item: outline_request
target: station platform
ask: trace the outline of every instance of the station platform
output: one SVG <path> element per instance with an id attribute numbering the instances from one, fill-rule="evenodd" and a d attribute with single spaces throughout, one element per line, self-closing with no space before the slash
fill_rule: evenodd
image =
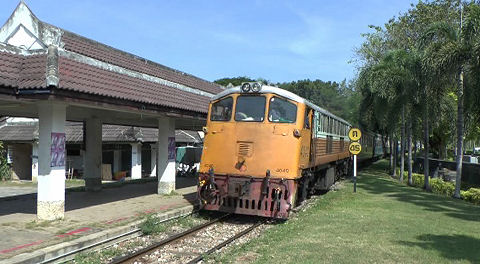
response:
<path id="1" fill-rule="evenodd" d="M 195 179 L 189 178 L 177 178 L 177 189 L 173 195 L 157 195 L 157 181 L 125 184 L 109 187 L 105 187 L 99 192 L 67 191 L 65 199 L 65 216 L 64 220 L 48 221 L 37 221 L 36 216 L 36 194 L 31 190 L 26 193 L 11 191 L 11 195 L 4 195 L 0 199 L 0 224 L 2 232 L 0 238 L 0 263 L 39 263 L 54 256 L 68 250 L 81 248 L 91 241 L 100 241 L 106 238 L 126 232 L 131 229 L 147 214 L 177 215 L 191 212 L 194 208 L 196 193 Z"/>

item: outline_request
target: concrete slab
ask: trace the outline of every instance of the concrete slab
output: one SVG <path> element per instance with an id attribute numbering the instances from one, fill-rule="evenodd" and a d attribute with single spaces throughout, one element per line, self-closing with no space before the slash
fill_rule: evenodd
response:
<path id="1" fill-rule="evenodd" d="M 142 218 L 145 214 L 166 212 L 180 208 L 193 208 L 195 197 L 196 186 L 191 186 L 195 179 L 180 179 L 182 183 L 173 195 L 157 195 L 157 181 L 138 184 L 126 184 L 120 187 L 104 189 L 100 192 L 91 193 L 87 192 L 68 192 L 66 196 L 65 219 L 54 221 L 36 221 L 36 199 L 34 195 L 28 199 L 13 199 L 0 201 L 0 225 L 3 233 L 0 239 L 0 263 L 4 260 L 9 262 L 13 256 L 23 253 L 27 253 L 24 257 L 39 251 L 44 248 L 68 242 L 72 243 L 84 237 L 107 231 L 113 228 L 128 225 Z"/>

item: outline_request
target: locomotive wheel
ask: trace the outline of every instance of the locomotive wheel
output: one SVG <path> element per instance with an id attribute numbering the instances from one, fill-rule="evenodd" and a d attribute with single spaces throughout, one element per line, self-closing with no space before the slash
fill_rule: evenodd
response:
<path id="1" fill-rule="evenodd" d="M 305 176 L 304 176 L 301 181 L 298 188 L 298 197 L 297 202 L 298 206 L 300 204 L 308 198 L 308 192 L 309 178 Z"/>

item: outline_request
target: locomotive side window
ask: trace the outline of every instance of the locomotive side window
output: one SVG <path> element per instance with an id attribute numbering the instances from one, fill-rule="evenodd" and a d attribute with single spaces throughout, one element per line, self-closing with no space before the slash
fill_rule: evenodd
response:
<path id="1" fill-rule="evenodd" d="M 270 122 L 283 123 L 295 123 L 296 119 L 297 111 L 297 106 L 294 104 L 284 99 L 277 97 L 272 97 L 270 100 L 268 119 Z"/>
<path id="2" fill-rule="evenodd" d="M 231 119 L 232 111 L 233 101 L 232 97 L 227 97 L 213 104 L 211 110 L 211 115 L 210 120 L 213 121 L 228 121 Z"/>
<path id="3" fill-rule="evenodd" d="M 306 129 L 310 129 L 310 118 L 309 113 L 310 115 L 311 110 L 310 108 L 306 108 L 305 111 L 304 124 L 304 128 Z"/>
<path id="4" fill-rule="evenodd" d="M 238 96 L 236 104 L 235 119 L 236 121 L 251 122 L 263 122 L 264 120 L 266 100 L 264 96 Z"/>

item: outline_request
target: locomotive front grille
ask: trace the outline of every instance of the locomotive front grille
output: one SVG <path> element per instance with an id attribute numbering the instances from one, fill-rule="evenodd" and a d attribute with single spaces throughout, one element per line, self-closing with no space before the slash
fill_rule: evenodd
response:
<path id="1" fill-rule="evenodd" d="M 253 143 L 251 142 L 238 142 L 237 145 L 237 155 L 239 156 L 246 157 L 250 157 L 252 156 L 253 148 Z"/>

